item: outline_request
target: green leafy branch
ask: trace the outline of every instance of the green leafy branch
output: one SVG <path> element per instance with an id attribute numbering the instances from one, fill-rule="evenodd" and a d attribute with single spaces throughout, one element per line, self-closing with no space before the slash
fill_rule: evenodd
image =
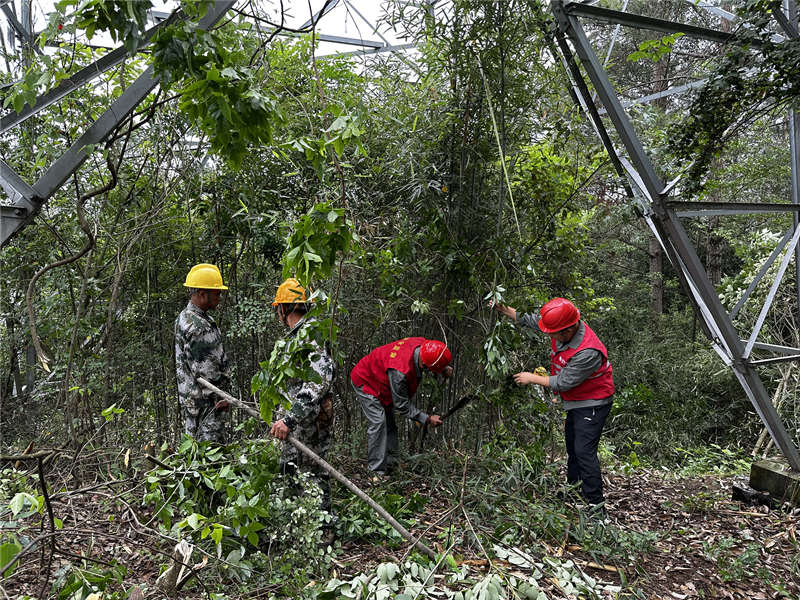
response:
<path id="1" fill-rule="evenodd" d="M 296 335 L 289 338 L 277 339 L 269 359 L 260 363 L 261 370 L 251 379 L 251 392 L 258 396 L 261 416 L 265 422 L 271 423 L 274 411 L 280 406 L 289 407 L 290 399 L 285 396 L 283 391 L 291 380 L 296 379 L 319 383 L 321 379 L 311 366 L 313 355 L 325 347 L 332 332 L 335 337 L 337 329 L 330 319 L 316 319 L 314 315 L 321 311 L 321 307 L 318 306 L 306 316 L 307 324 L 299 329 Z"/>
<path id="2" fill-rule="evenodd" d="M 314 305 L 307 315 L 306 324 L 291 338 L 276 341 L 269 359 L 260 363 L 261 370 L 251 380 L 251 392 L 258 395 L 262 419 L 271 423 L 273 412 L 278 406 L 287 405 L 290 399 L 286 398 L 283 391 L 290 380 L 295 379 L 319 382 L 319 377 L 311 367 L 312 355 L 321 348 L 333 347 L 338 329 L 335 324 L 330 302 L 325 295 L 318 291 L 308 300 Z M 353 243 L 352 223 L 346 218 L 344 209 L 334 207 L 328 202 L 319 202 L 295 222 L 287 241 L 287 247 L 283 260 L 283 277 L 296 276 L 304 286 L 308 287 L 312 281 L 324 280 L 330 276 L 340 255 L 346 255 Z M 329 317 L 322 318 L 327 311 Z"/>
<path id="3" fill-rule="evenodd" d="M 726 52 L 686 112 L 687 117 L 671 126 L 668 137 L 671 141 L 671 149 L 679 160 L 689 164 L 686 190 L 690 193 L 699 193 L 703 187 L 703 178 L 728 139 L 736 129 L 767 108 L 772 108 L 797 102 L 800 95 L 800 42 L 790 39 L 776 40 L 772 34 L 773 10 L 780 10 L 780 5 L 768 0 L 748 0 L 738 11 L 743 23 L 734 36 Z"/>
<path id="4" fill-rule="evenodd" d="M 330 276 L 340 253 L 347 255 L 355 239 L 352 222 L 346 218 L 344 208 L 335 208 L 328 202 L 320 202 L 296 222 L 287 242 L 287 249 L 283 259 L 283 278 L 294 275 L 303 285 L 307 285 L 313 280 L 321 280 Z"/>
<path id="5" fill-rule="evenodd" d="M 360 117 L 350 114 L 342 114 L 337 116 L 328 128 L 324 130 L 323 135 L 319 137 L 305 136 L 288 141 L 284 146 L 288 149 L 303 153 L 306 160 L 311 163 L 317 175 L 321 178 L 326 164 L 327 151 L 331 147 L 338 158 L 342 158 L 347 146 L 354 145 L 356 154 L 367 156 L 361 138 L 364 131 Z"/>
<path id="6" fill-rule="evenodd" d="M 152 8 L 152 3 L 148 0 L 63 0 L 56 5 L 57 10 L 63 13 L 69 6 L 77 6 L 74 21 L 76 27 L 85 31 L 87 37 L 91 39 L 97 31 L 104 31 L 108 33 L 114 42 L 122 41 L 126 49 L 131 55 L 135 54 L 146 28 L 148 11 Z"/>
<path id="7" fill-rule="evenodd" d="M 233 168 L 239 168 L 251 144 L 263 144 L 272 142 L 274 125 L 283 121 L 276 100 L 260 92 L 254 70 L 243 64 L 236 65 L 240 58 L 228 51 L 220 34 L 199 30 L 194 22 L 185 22 L 160 32 L 154 44 L 154 67 L 156 74 L 160 75 L 165 86 L 178 88 L 181 95 L 179 109 L 210 139 L 212 152 L 227 159 Z"/>
<path id="8" fill-rule="evenodd" d="M 661 37 L 656 39 L 643 41 L 639 46 L 639 50 L 628 55 L 627 60 L 633 62 L 645 59 L 653 62 L 657 62 L 665 55 L 671 52 L 676 41 L 685 34 L 679 32 L 673 34 Z"/>

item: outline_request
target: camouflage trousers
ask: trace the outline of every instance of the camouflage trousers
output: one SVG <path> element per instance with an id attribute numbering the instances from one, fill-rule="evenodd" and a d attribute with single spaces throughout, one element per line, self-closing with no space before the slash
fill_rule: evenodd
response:
<path id="1" fill-rule="evenodd" d="M 327 455 L 333 441 L 334 412 L 332 395 L 328 395 L 322 400 L 319 413 L 316 418 L 298 421 L 292 432 L 293 436 L 322 458 L 327 460 Z M 308 473 L 310 477 L 322 490 L 321 509 L 331 513 L 331 499 L 330 476 L 325 470 L 287 441 L 282 443 L 280 462 L 281 473 L 290 476 L 299 471 Z"/>
<path id="2" fill-rule="evenodd" d="M 183 406 L 184 424 L 184 430 L 186 434 L 192 437 L 199 442 L 203 442 L 207 441 L 221 444 L 225 444 L 226 432 L 226 426 L 228 419 L 228 412 L 224 411 L 215 411 L 213 402 L 209 401 L 201 406 L 189 407 Z"/>

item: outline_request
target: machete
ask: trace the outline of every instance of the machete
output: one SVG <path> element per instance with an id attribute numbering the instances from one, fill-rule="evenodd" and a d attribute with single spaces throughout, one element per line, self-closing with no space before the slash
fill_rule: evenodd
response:
<path id="1" fill-rule="evenodd" d="M 476 398 L 472 395 L 469 394 L 464 396 L 452 407 L 448 410 L 446 414 L 442 416 L 443 420 L 449 417 L 457 411 L 461 409 L 465 406 L 470 402 Z"/>

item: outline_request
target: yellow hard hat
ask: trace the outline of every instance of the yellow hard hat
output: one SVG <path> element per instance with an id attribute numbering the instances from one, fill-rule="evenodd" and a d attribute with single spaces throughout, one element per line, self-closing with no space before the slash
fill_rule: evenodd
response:
<path id="1" fill-rule="evenodd" d="M 293 278 L 287 278 L 278 288 L 272 306 L 276 306 L 282 303 L 291 303 L 306 302 L 306 291 L 297 279 Z"/>
<path id="2" fill-rule="evenodd" d="M 223 281 L 219 270 L 217 266 L 212 264 L 203 263 L 193 266 L 187 275 L 184 285 L 186 287 L 199 289 L 228 290 L 227 286 L 223 285 Z"/>

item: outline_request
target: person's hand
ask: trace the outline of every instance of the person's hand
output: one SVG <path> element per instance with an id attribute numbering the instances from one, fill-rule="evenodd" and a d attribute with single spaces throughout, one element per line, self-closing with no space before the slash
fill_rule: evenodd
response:
<path id="1" fill-rule="evenodd" d="M 534 373 L 526 372 L 520 372 L 513 375 L 514 382 L 520 385 L 526 385 L 535 383 L 535 379 L 536 375 Z"/>
<path id="2" fill-rule="evenodd" d="M 219 400 L 215 405 L 214 407 L 215 411 L 227 412 L 229 410 L 230 406 L 230 402 L 226 400 Z"/>
<path id="3" fill-rule="evenodd" d="M 437 415 L 433 414 L 435 415 L 429 415 L 427 420 L 427 424 L 429 424 L 434 427 L 437 427 L 442 424 L 442 420 L 441 416 Z"/>
<path id="4" fill-rule="evenodd" d="M 516 321 L 516 309 L 498 302 L 491 301 L 489 306 L 498 312 Z"/>
<path id="5" fill-rule="evenodd" d="M 273 424 L 271 428 L 269 433 L 274 437 L 281 440 L 285 440 L 289 433 L 289 429 L 286 425 L 283 419 L 281 419 Z"/>

